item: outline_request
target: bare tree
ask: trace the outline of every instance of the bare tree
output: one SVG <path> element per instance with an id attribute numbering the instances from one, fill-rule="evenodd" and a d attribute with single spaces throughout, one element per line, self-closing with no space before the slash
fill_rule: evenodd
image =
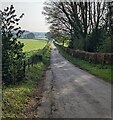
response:
<path id="1" fill-rule="evenodd" d="M 78 48 L 86 50 L 87 45 L 87 37 L 91 35 L 93 31 L 97 31 L 102 27 L 106 24 L 106 16 L 108 9 L 107 3 L 103 2 L 76 2 L 73 0 L 69 0 L 71 1 L 61 2 L 51 2 L 45 3 L 44 12 L 42 13 L 46 15 L 47 22 L 51 24 L 51 30 L 56 31 L 58 31 L 64 33 L 66 32 L 70 34 L 71 36 L 71 47 Z M 96 32 L 95 33 L 96 35 Z M 95 44 L 96 46 L 96 43 Z"/>

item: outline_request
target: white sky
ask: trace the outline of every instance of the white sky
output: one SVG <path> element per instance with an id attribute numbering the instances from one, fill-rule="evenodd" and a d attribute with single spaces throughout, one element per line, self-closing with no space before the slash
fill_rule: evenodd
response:
<path id="1" fill-rule="evenodd" d="M 17 15 L 21 15 L 23 13 L 25 14 L 23 18 L 20 21 L 20 25 L 22 28 L 23 29 L 28 30 L 34 32 L 45 32 L 49 31 L 49 25 L 46 23 L 45 16 L 42 14 L 43 8 L 44 5 L 42 4 L 46 1 L 44 0 L 8 0 L 10 1 L 6 0 L 4 1 L 6 2 L 2 2 L 2 9 L 6 8 L 7 6 L 14 5 L 16 12 Z M 9 2 L 12 1 L 14 2 Z"/>

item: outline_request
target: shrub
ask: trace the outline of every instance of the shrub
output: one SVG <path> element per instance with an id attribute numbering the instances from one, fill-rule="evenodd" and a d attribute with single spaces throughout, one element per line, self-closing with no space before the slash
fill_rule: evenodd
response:
<path id="1" fill-rule="evenodd" d="M 102 43 L 100 43 L 102 44 L 97 47 L 97 51 L 102 52 L 109 52 L 109 53 L 113 52 L 113 48 L 112 39 L 108 36 L 107 35 L 106 39 L 104 39 Z"/>
<path id="2" fill-rule="evenodd" d="M 19 26 L 18 28 L 19 22 L 19 21 L 23 16 L 25 14 L 23 14 L 19 17 L 15 14 L 15 10 L 12 4 L 10 7 L 8 7 L 2 11 L 0 11 L 2 22 L 1 28 L 2 40 L 2 79 L 5 84 L 10 84 L 13 83 L 14 85 L 17 80 L 22 80 L 25 74 L 24 69 L 22 63 L 23 65 L 24 59 L 24 52 L 23 54 L 22 49 L 24 45 L 24 44 L 17 41 L 17 37 L 18 38 L 22 35 L 24 31 L 23 32 Z"/>
<path id="3" fill-rule="evenodd" d="M 74 50 L 69 48 L 65 48 L 64 46 L 65 51 L 69 53 L 71 55 L 78 58 L 88 61 L 90 63 L 98 64 L 102 64 L 103 66 L 103 64 L 110 65 L 112 64 L 113 58 L 113 53 L 103 53 L 91 52 L 87 52 L 78 50 Z"/>

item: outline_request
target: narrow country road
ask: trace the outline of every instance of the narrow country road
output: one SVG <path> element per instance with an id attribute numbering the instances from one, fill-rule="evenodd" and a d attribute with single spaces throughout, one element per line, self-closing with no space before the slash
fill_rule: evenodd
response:
<path id="1" fill-rule="evenodd" d="M 60 55 L 58 51 L 54 45 L 52 45 L 51 58 L 51 64 L 50 69 L 48 69 L 45 81 L 45 91 L 43 95 L 42 102 L 41 106 L 38 108 L 39 114 L 39 118 L 111 118 L 111 85 L 108 83 L 96 77 L 85 71 L 78 68 L 73 65 Z"/>

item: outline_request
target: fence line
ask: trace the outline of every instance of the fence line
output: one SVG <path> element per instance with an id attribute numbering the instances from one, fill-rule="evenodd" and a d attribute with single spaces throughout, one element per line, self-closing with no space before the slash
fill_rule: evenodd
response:
<path id="1" fill-rule="evenodd" d="M 31 53 L 28 54 L 26 52 L 26 56 L 25 59 L 24 59 L 20 61 L 19 60 L 11 63 L 10 64 L 8 63 L 4 63 L 3 61 L 2 66 L 3 70 L 2 71 L 2 84 L 14 84 L 18 81 L 22 81 L 25 77 L 26 69 L 30 70 L 34 65 L 39 63 L 39 62 L 43 61 L 43 57 L 45 53 L 48 46 L 48 43 L 43 49 L 38 51 L 34 51 L 33 53 L 29 54 Z M 26 57 L 29 55 L 30 54 L 30 57 Z"/>

